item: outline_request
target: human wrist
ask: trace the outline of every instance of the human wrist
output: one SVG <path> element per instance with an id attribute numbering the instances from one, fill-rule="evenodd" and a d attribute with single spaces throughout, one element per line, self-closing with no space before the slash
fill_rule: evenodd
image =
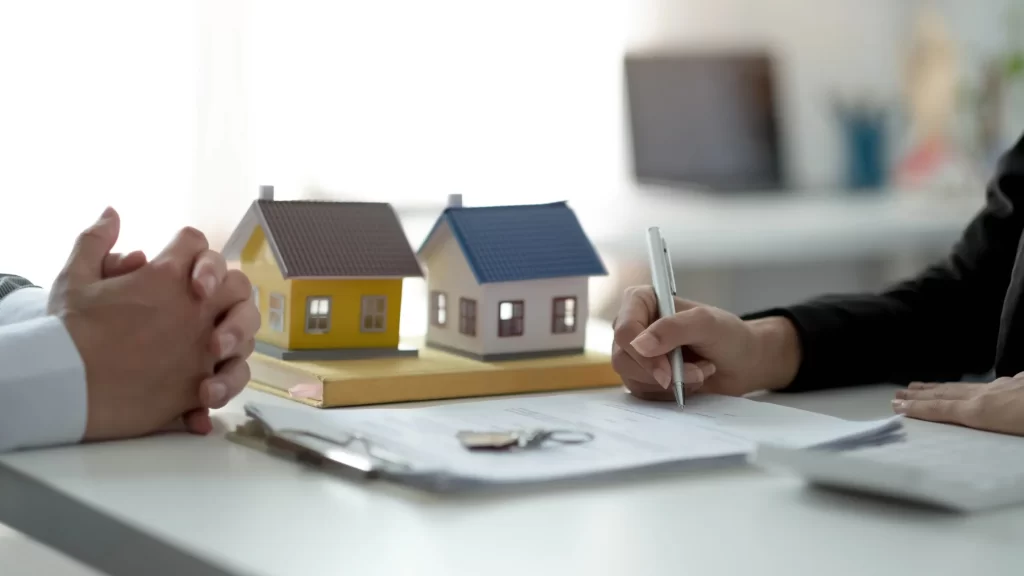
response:
<path id="1" fill-rule="evenodd" d="M 62 321 L 81 359 L 86 387 L 86 418 L 83 441 L 103 440 L 111 436 L 106 428 L 111 416 L 108 412 L 110 407 L 110 400 L 105 397 L 107 392 L 103 386 L 102 361 L 98 361 L 97 355 L 99 351 L 94 343 L 102 347 L 103 337 L 96 333 L 95 326 L 88 318 L 62 310 L 58 315 Z"/>
<path id="2" fill-rule="evenodd" d="M 796 378 L 801 362 L 801 349 L 797 329 L 790 320 L 781 316 L 773 316 L 746 321 L 754 337 L 755 347 L 756 370 L 759 375 L 757 379 L 757 390 L 777 391 L 785 388 Z"/>

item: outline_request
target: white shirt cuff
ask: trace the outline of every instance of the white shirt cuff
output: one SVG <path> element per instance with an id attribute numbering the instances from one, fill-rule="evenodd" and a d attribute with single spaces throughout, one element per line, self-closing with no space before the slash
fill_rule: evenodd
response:
<path id="1" fill-rule="evenodd" d="M 44 316 L 0 327 L 0 452 L 80 442 L 84 436 L 87 420 L 87 389 L 84 365 L 74 343 L 61 320 L 55 316 Z M 24 288 L 10 295 L 3 301 L 6 306 L 8 300 L 21 292 L 42 290 Z"/>
<path id="2" fill-rule="evenodd" d="M 49 294 L 48 290 L 36 287 L 24 287 L 14 291 L 0 301 L 0 326 L 12 324 L 46 316 Z"/>

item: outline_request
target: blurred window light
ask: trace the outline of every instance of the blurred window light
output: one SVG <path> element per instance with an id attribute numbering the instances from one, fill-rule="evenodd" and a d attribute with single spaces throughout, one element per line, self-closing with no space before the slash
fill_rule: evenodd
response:
<path id="1" fill-rule="evenodd" d="M 468 204 L 515 203 L 604 197 L 622 181 L 620 68 L 623 39 L 622 3 L 580 0 L 501 2 L 462 0 L 371 2 L 348 0 L 333 2 L 301 1 L 252 3 L 247 40 L 250 155 L 253 178 L 272 179 L 294 189 L 313 187 L 334 193 L 406 204 L 441 204 L 449 193 L 465 193 Z"/>
<path id="2" fill-rule="evenodd" d="M 63 264 L 77 234 L 96 219 L 105 206 L 112 205 L 123 215 L 119 250 L 143 249 L 153 257 L 182 225 L 198 225 L 217 248 L 235 226 L 261 184 L 275 184 L 283 200 L 321 190 L 332 196 L 389 201 L 401 207 L 443 204 L 449 194 L 464 193 L 468 205 L 566 200 L 579 204 L 617 194 L 625 181 L 621 80 L 626 0 L 593 3 L 585 0 L 501 2 L 461 0 L 370 2 L 351 0 L 192 0 L 38 0 L 6 3 L 0 23 L 0 169 L 5 210 L 3 239 L 28 239 L 25 244 L 0 243 L 0 270 L 20 273 L 39 283 L 50 283 Z"/>
<path id="3" fill-rule="evenodd" d="M 145 249 L 151 257 L 185 220 L 193 181 L 195 130 L 195 92 L 196 30 L 194 5 L 189 2 L 112 0 L 34 0 L 30 2 L 5 2 L 0 19 L 0 136 L 0 200 L 3 206 L 0 233 L 0 271 L 20 274 L 39 284 L 49 284 L 66 260 L 77 234 L 97 219 L 107 204 L 117 208 L 123 219 L 118 249 Z"/>

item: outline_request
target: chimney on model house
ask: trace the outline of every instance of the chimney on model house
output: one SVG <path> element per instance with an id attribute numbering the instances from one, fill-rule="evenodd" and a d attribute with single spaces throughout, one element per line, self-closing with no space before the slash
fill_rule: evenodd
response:
<path id="1" fill-rule="evenodd" d="M 271 185 L 261 185 L 259 189 L 259 200 L 274 201 L 274 187 Z"/>
<path id="2" fill-rule="evenodd" d="M 447 207 L 452 208 L 461 208 L 463 203 L 462 198 L 462 194 L 449 194 L 448 197 Z"/>

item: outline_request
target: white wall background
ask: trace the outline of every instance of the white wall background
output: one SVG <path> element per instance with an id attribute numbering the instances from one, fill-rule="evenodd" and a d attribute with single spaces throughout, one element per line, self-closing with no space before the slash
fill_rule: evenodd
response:
<path id="1" fill-rule="evenodd" d="M 30 2 L 0 2 L 0 271 L 23 274 L 38 283 L 48 284 L 63 264 L 78 232 L 96 220 L 107 204 L 118 208 L 124 221 L 119 248 L 158 251 L 189 215 L 196 133 L 196 95 L 195 66 L 198 59 L 195 4 L 177 1 L 90 0 L 34 0 Z"/>
<path id="2" fill-rule="evenodd" d="M 461 0 L 367 2 L 362 0 L 273 2 L 258 0 L 249 4 L 248 85 L 251 190 L 258 182 L 274 181 L 288 192 L 317 187 L 332 193 L 408 203 L 442 203 L 448 193 L 464 193 L 467 204 L 496 202 L 506 198 L 516 202 L 579 199 L 618 192 L 622 179 L 619 65 L 626 0 L 521 0 L 516 2 Z"/>

